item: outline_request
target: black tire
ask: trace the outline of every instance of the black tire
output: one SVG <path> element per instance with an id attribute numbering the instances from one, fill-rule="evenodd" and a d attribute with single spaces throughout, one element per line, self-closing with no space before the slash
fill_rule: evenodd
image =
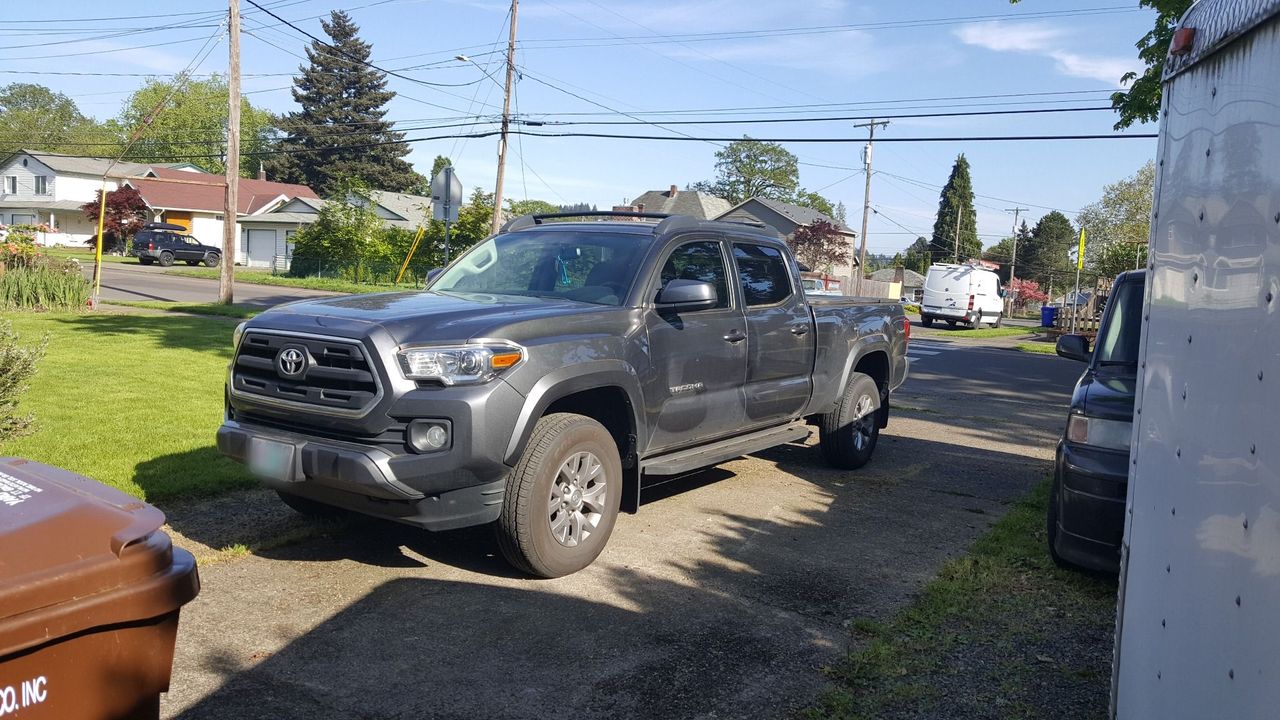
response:
<path id="1" fill-rule="evenodd" d="M 199 265 L 201 261 L 193 260 L 187 260 L 189 261 L 184 261 L 190 266 L 195 266 Z"/>
<path id="2" fill-rule="evenodd" d="M 1002 315 L 997 315 L 996 321 L 991 326 L 995 328 L 1000 328 L 1002 325 Z"/>
<path id="3" fill-rule="evenodd" d="M 348 516 L 350 512 L 341 508 L 282 491 L 276 491 L 279 498 L 288 506 L 295 511 L 307 517 L 318 519 L 333 519 Z"/>
<path id="4" fill-rule="evenodd" d="M 207 253 L 203 260 L 203 264 L 207 267 L 217 267 L 220 262 L 220 255 L 217 253 Z"/>
<path id="5" fill-rule="evenodd" d="M 928 328 L 932 328 L 934 320 L 932 316 L 922 315 L 921 318 L 921 323 L 923 327 Z"/>
<path id="6" fill-rule="evenodd" d="M 148 257 L 140 257 L 138 262 L 142 265 L 146 265 L 148 266 L 153 263 L 153 259 Z"/>
<path id="7" fill-rule="evenodd" d="M 158 258 L 158 264 L 163 267 L 169 267 L 173 265 L 174 261 L 174 255 L 169 251 L 162 251 Z"/>
<path id="8" fill-rule="evenodd" d="M 599 422 L 585 416 L 567 413 L 554 413 L 540 419 L 519 462 L 508 476 L 501 514 L 496 524 L 498 543 L 504 555 L 513 566 L 532 575 L 549 578 L 567 575 L 589 566 L 602 551 L 613 529 L 619 512 L 623 480 L 620 458 L 615 440 Z M 599 480 L 594 475 L 584 479 L 560 471 L 570 468 L 575 457 L 589 463 L 584 455 L 594 456 L 600 467 Z M 578 511 L 555 510 L 553 504 L 557 497 L 564 498 L 563 503 L 577 503 Z M 572 479 L 583 482 L 567 495 L 558 488 L 569 485 Z M 595 503 L 588 501 L 596 482 L 602 497 Z M 565 531 L 565 539 L 558 539 L 553 524 Z M 575 516 L 579 519 L 577 537 L 573 529 Z M 596 524 L 588 528 L 583 524 L 592 521 Z"/>
<path id="9" fill-rule="evenodd" d="M 866 408 L 877 404 L 881 392 L 874 380 L 865 373 L 852 373 L 840 402 L 833 411 L 822 415 L 819 427 L 820 449 L 825 461 L 830 465 L 839 469 L 854 470 L 863 467 L 871 458 L 878 440 L 879 430 L 879 411 L 866 412 Z"/>
<path id="10" fill-rule="evenodd" d="M 950 320 L 950 319 L 946 321 L 946 322 L 949 327 L 953 328 L 957 325 L 955 320 Z"/>

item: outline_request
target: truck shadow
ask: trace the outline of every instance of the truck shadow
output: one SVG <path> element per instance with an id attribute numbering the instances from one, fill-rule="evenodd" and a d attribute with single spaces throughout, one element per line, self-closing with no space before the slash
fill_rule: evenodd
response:
<path id="1" fill-rule="evenodd" d="M 623 519 L 600 561 L 578 574 L 555 580 L 530 580 L 512 574 L 483 528 L 433 535 L 384 523 L 361 524 L 324 538 L 262 553 L 262 560 L 236 563 L 206 577 L 206 595 L 187 611 L 169 711 L 181 718 L 542 717 L 554 713 L 585 717 L 775 717 L 792 713 L 815 698 L 824 682 L 818 668 L 835 660 L 855 642 L 846 627 L 852 618 L 886 619 L 912 599 L 945 560 L 962 552 L 998 518 L 1004 507 L 1043 478 L 1046 464 L 1020 455 L 920 439 L 889 437 L 870 466 L 853 473 L 825 469 L 812 446 L 787 445 L 647 491 L 641 514 Z"/>

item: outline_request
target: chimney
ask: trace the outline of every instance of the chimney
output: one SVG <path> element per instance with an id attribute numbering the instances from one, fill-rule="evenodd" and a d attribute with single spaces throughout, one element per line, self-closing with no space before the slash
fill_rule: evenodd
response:
<path id="1" fill-rule="evenodd" d="M 675 198 L 678 192 L 678 187 L 674 184 L 670 185 L 669 197 Z"/>
<path id="2" fill-rule="evenodd" d="M 261 160 L 259 168 L 257 175 L 257 179 L 265 181 L 267 178 L 264 165 Z"/>

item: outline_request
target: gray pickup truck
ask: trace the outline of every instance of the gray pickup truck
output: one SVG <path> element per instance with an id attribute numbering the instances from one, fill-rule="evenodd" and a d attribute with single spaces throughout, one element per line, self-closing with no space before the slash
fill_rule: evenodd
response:
<path id="1" fill-rule="evenodd" d="M 244 463 L 294 509 L 316 515 L 344 508 L 437 531 L 493 522 L 505 556 L 519 569 L 545 578 L 566 575 L 589 565 L 603 549 L 621 510 L 637 511 L 642 487 L 738 456 L 806 438 L 817 425 L 823 459 L 838 468 L 855 469 L 867 463 L 888 420 L 890 392 L 906 378 L 909 325 L 897 301 L 804 296 L 795 258 L 779 238 L 744 224 L 629 213 L 600 213 L 575 223 L 562 216 L 519 217 L 436 274 L 426 290 L 295 302 L 268 310 L 237 328 L 226 390 L 226 419 L 216 435 L 220 452 Z"/>

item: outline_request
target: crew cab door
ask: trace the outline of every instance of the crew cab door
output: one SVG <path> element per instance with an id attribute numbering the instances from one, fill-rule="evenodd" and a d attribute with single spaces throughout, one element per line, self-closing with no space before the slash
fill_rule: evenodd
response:
<path id="1" fill-rule="evenodd" d="M 814 329 L 811 315 L 802 293 L 793 279 L 788 256 L 775 246 L 745 242 L 734 242 L 732 249 L 746 318 L 748 351 L 745 393 L 745 408 L 748 425 L 756 425 L 797 415 L 807 403 L 812 390 L 811 374 L 814 360 Z"/>
<path id="2" fill-rule="evenodd" d="M 743 386 L 746 372 L 747 334 L 741 307 L 733 291 L 723 240 L 714 236 L 694 236 L 673 247 L 659 264 L 659 275 L 650 282 L 648 298 L 651 305 L 644 315 L 650 344 L 651 372 L 644 385 L 645 404 L 651 428 L 648 452 L 670 449 L 734 432 L 744 425 Z M 698 280 L 714 284 L 718 300 L 716 308 L 691 312 L 662 311 L 652 305 L 662 287 L 675 279 Z"/>

